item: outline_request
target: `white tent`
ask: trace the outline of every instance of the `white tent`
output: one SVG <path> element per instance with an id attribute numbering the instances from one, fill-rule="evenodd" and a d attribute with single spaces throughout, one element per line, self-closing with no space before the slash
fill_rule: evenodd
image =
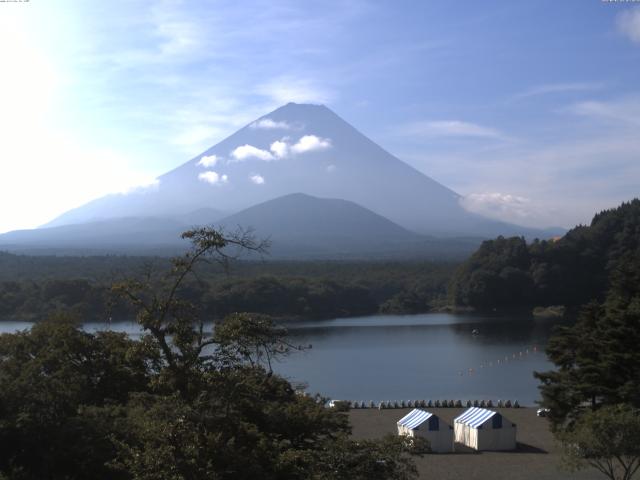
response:
<path id="1" fill-rule="evenodd" d="M 454 420 L 454 426 L 455 442 L 460 443 L 477 450 L 512 450 L 516 449 L 516 425 L 505 418 L 497 412 L 481 408 L 474 407 L 468 409 L 461 415 Z"/>
<path id="2" fill-rule="evenodd" d="M 430 442 L 431 451 L 440 453 L 447 452 L 451 452 L 454 450 L 453 439 L 453 428 L 448 424 L 432 413 L 421 409 L 414 409 L 397 422 L 398 430 L 398 435 L 406 435 L 412 437 L 422 437 Z"/>

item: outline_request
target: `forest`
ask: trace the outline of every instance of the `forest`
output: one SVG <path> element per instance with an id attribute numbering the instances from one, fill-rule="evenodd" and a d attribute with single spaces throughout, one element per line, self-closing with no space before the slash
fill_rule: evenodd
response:
<path id="1" fill-rule="evenodd" d="M 633 200 L 616 208 L 598 213 L 589 226 L 579 225 L 557 240 L 536 240 L 528 243 L 522 237 L 498 238 L 485 241 L 469 259 L 462 263 L 423 261 L 272 261 L 265 255 L 262 261 L 236 260 L 226 269 L 215 263 L 203 265 L 198 275 L 181 285 L 181 295 L 202 307 L 208 317 L 215 320 L 237 311 L 267 314 L 279 319 L 330 318 L 386 313 L 408 314 L 426 312 L 452 305 L 482 310 L 501 309 L 530 309 L 536 306 L 563 305 L 576 308 L 592 300 L 602 301 L 610 284 L 610 274 L 640 248 L 640 200 Z M 132 308 L 113 295 L 111 286 L 123 278 L 142 277 L 163 272 L 170 266 L 167 257 L 96 256 L 86 257 L 26 256 L 1 252 L 0 257 L 0 319 L 34 321 L 54 312 L 69 312 L 89 321 L 102 322 L 112 319 L 133 318 Z"/>
<path id="2" fill-rule="evenodd" d="M 329 261 L 320 262 L 252 261 L 237 260 L 226 269 L 217 264 L 202 265 L 198 275 L 182 284 L 180 294 L 186 299 L 203 307 L 203 311 L 212 319 L 220 319 L 232 312 L 245 311 L 266 314 L 283 319 L 344 317 L 377 313 L 423 313 L 444 304 L 449 280 L 457 264 L 442 262 L 359 262 Z M 111 285 L 124 278 L 160 274 L 171 266 L 167 258 L 113 256 L 79 257 L 29 256 L 0 253 L 0 319 L 34 321 L 45 317 L 51 312 L 67 312 L 89 321 L 104 322 L 109 318 L 120 319 L 133 318 L 135 311 L 111 292 Z"/>
<path id="3" fill-rule="evenodd" d="M 235 241 L 248 251 L 261 248 L 250 239 L 225 238 L 216 231 L 204 229 L 185 233 L 194 242 L 192 251 L 171 260 L 171 269 L 144 279 L 123 279 L 113 285 L 113 292 L 135 311 L 135 318 L 145 334 L 137 341 L 122 333 L 105 331 L 94 334 L 84 331 L 71 313 L 52 314 L 28 330 L 0 336 L 0 480 L 68 479 L 140 480 L 219 479 L 305 479 L 328 480 L 354 479 L 407 480 L 418 477 L 411 455 L 422 455 L 429 446 L 423 442 L 410 442 L 393 435 L 376 440 L 356 441 L 349 438 L 350 428 L 346 414 L 325 407 L 326 398 L 297 393 L 289 382 L 272 371 L 271 362 L 303 348 L 289 342 L 285 331 L 266 316 L 246 313 L 229 314 L 211 335 L 204 335 L 202 309 L 180 295 L 185 279 L 196 276 L 197 268 L 207 258 L 222 259 L 224 246 Z"/>
<path id="4" fill-rule="evenodd" d="M 448 292 L 450 303 L 483 309 L 562 305 L 577 307 L 593 300 L 602 301 L 611 283 L 612 272 L 636 255 L 640 246 L 640 200 L 635 199 L 616 208 L 596 214 L 589 226 L 578 225 L 561 238 L 554 240 L 526 242 L 522 237 L 506 238 L 502 237 L 484 242 L 474 254 L 455 271 Z"/>

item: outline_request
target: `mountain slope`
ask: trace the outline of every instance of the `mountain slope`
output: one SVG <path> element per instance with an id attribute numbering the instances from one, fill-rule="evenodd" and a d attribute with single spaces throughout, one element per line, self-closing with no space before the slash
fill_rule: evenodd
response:
<path id="1" fill-rule="evenodd" d="M 256 205 L 221 220 L 218 224 L 229 231 L 239 227 L 252 228 L 256 237 L 270 239 L 270 256 L 277 258 L 406 258 L 412 257 L 431 258 L 463 258 L 479 245 L 480 238 L 438 240 L 411 232 L 379 215 L 352 202 L 338 199 L 322 199 L 298 193 L 288 195 Z"/>
<path id="2" fill-rule="evenodd" d="M 396 258 L 461 259 L 470 254 L 480 243 L 480 238 L 438 239 L 413 233 L 381 216 L 352 202 L 338 199 L 322 199 L 299 193 L 284 196 L 255 205 L 216 222 L 201 222 L 231 231 L 252 228 L 257 239 L 270 239 L 269 258 L 278 259 L 365 259 Z M 0 236 L 0 249 L 31 254 L 82 254 L 127 253 L 159 255 L 174 254 L 188 246 L 179 236 L 195 224 L 173 219 L 145 217 L 126 217 L 31 230 L 15 231 Z M 185 219 L 210 218 L 211 212 L 207 210 L 189 215 Z"/>
<path id="3" fill-rule="evenodd" d="M 229 230 L 237 226 L 253 228 L 257 236 L 270 238 L 274 247 L 279 249 L 283 245 L 294 245 L 318 248 L 326 251 L 343 249 L 358 250 L 369 250 L 389 244 L 416 241 L 421 237 L 366 209 L 352 202 L 338 199 L 321 199 L 298 193 L 288 195 L 256 205 L 221 220 L 220 224 Z"/>
<path id="4" fill-rule="evenodd" d="M 491 220 L 468 212 L 460 206 L 459 195 L 401 161 L 370 140 L 326 107 L 315 105 L 288 104 L 251 123 L 205 152 L 159 178 L 156 186 L 127 194 L 109 195 L 63 214 L 47 226 L 52 226 L 127 216 L 176 216 L 205 207 L 228 212 L 236 212 L 262 202 L 297 192 L 324 198 L 338 198 L 354 202 L 410 230 L 431 235 L 450 236 L 468 235 L 485 236 L 520 234 L 535 235 L 536 231 Z"/>
<path id="5" fill-rule="evenodd" d="M 190 224 L 165 218 L 139 217 L 126 217 L 122 218 L 107 219 L 79 224 L 75 224 L 29 230 L 19 230 L 0 235 L 0 248 L 5 250 L 27 252 L 33 251 L 76 253 L 85 252 L 89 253 L 102 252 L 140 252 L 150 248 L 162 248 L 179 245 L 180 234 L 191 226 Z"/>

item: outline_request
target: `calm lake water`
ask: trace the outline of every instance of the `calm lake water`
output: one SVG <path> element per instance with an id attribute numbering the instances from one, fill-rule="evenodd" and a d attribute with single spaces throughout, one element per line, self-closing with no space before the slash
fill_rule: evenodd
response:
<path id="1" fill-rule="evenodd" d="M 432 313 L 419 315 L 384 315 L 286 324 L 293 343 L 304 345 L 311 344 L 311 349 L 295 354 L 273 366 L 276 371 L 293 381 L 308 383 L 308 391 L 332 398 L 365 401 L 439 399 L 517 400 L 523 405 L 533 405 L 539 398 L 537 383 L 532 372 L 552 369 L 543 352 L 556 321 L 517 317 Z M 138 325 L 128 322 L 113 322 L 112 330 L 125 331 L 134 337 L 140 334 Z M 27 322 L 0 322 L 0 332 L 10 332 L 30 327 Z M 104 330 L 105 324 L 86 324 L 87 331 Z M 479 334 L 472 333 L 475 328 Z"/>

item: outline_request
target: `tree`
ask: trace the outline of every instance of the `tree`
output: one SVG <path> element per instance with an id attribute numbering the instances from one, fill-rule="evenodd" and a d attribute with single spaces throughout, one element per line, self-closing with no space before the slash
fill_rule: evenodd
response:
<path id="1" fill-rule="evenodd" d="M 556 305 L 579 306 L 594 300 L 602 303 L 610 286 L 612 272 L 624 265 L 630 255 L 634 255 L 640 246 L 640 199 L 635 199 L 614 209 L 596 214 L 589 226 L 577 226 L 556 241 L 534 241 L 528 244 L 521 238 L 499 238 L 484 242 L 476 252 L 458 268 L 450 284 L 449 295 L 452 302 L 479 308 L 508 307 L 519 306 L 523 307 Z"/>
<path id="2" fill-rule="evenodd" d="M 184 396 L 189 396 L 191 387 L 197 391 L 198 385 L 192 385 L 202 370 L 207 368 L 210 357 L 202 356 L 204 350 L 215 343 L 215 339 L 205 336 L 204 321 L 198 314 L 198 309 L 191 303 L 180 298 L 180 290 L 188 276 L 196 274 L 196 268 L 199 263 L 213 261 L 227 269 L 230 261 L 247 250 L 263 254 L 268 247 L 268 242 L 256 241 L 250 231 L 239 230 L 227 235 L 222 231 L 204 227 L 188 231 L 182 234 L 182 238 L 190 241 L 193 247 L 182 256 L 171 259 L 172 267 L 168 273 L 157 276 L 152 269 L 148 269 L 142 280 L 128 280 L 114 285 L 113 291 L 130 301 L 137 311 L 137 321 L 146 332 L 145 339 L 159 350 L 164 363 L 161 380 L 171 390 L 176 389 Z"/>
<path id="3" fill-rule="evenodd" d="M 637 368 L 640 363 L 640 285 L 638 281 L 640 273 L 640 251 L 626 253 L 624 259 L 611 271 L 610 286 L 605 303 L 591 303 L 585 307 L 575 325 L 558 329 L 549 342 L 546 353 L 558 368 L 554 371 L 534 374 L 541 380 L 542 405 L 550 409 L 550 416 L 555 436 L 563 443 L 569 468 L 577 469 L 589 464 L 611 479 L 631 479 L 640 466 L 640 373 Z"/>
<path id="4" fill-rule="evenodd" d="M 360 464 L 361 478 L 412 478 L 416 471 L 407 457 L 409 450 L 400 440 L 358 443 L 348 439 L 349 427 L 346 415 L 324 408 L 324 401 L 296 394 L 289 383 L 273 373 L 270 362 L 299 348 L 287 342 L 285 329 L 276 327 L 268 317 L 249 314 L 232 314 L 215 327 L 213 335 L 207 336 L 195 307 L 179 298 L 180 287 L 188 275 L 195 274 L 196 265 L 208 257 L 225 265 L 229 259 L 225 249 L 231 245 L 243 250 L 263 251 L 264 246 L 245 234 L 227 237 L 212 229 L 201 229 L 182 235 L 193 242 L 193 249 L 182 258 L 174 259 L 172 271 L 160 281 L 127 282 L 116 285 L 116 290 L 129 299 L 139 310 L 138 321 L 149 334 L 146 338 L 160 353 L 163 363 L 154 392 L 135 395 L 124 407 L 112 412 L 124 428 L 113 434 L 119 453 L 112 465 L 131 474 L 133 479 L 185 479 L 189 478 L 270 479 L 347 478 L 350 473 L 329 462 L 337 450 L 351 464 Z"/>
<path id="5" fill-rule="evenodd" d="M 640 410 L 623 404 L 612 406 L 606 406 L 594 411 L 589 411 L 577 421 L 575 428 L 561 436 L 566 464 L 570 470 L 577 470 L 589 465 L 595 468 L 611 480 L 631 480 L 640 467 Z"/>
<path id="6" fill-rule="evenodd" d="M 567 429 L 581 415 L 585 404 L 594 409 L 601 405 L 611 405 L 626 403 L 640 408 L 640 372 L 637 367 L 640 363 L 640 284 L 637 280 L 640 267 L 639 254 L 622 264 L 612 273 L 611 288 L 604 304 L 591 303 L 583 309 L 578 320 L 574 325 L 557 329 L 547 348 L 547 354 L 557 368 L 553 371 L 534 374 L 541 382 L 542 405 L 551 409 L 550 417 L 555 429 Z"/>
<path id="7" fill-rule="evenodd" d="M 79 330 L 77 320 L 56 316 L 33 326 L 30 331 L 0 335 L 0 452 L 0 471 L 15 479 L 77 478 L 116 479 L 123 477 L 105 465 L 117 453 L 101 424 L 92 421 L 84 414 L 87 406 L 101 408 L 107 405 L 125 402 L 130 394 L 147 391 L 155 353 L 146 349 L 144 344 L 132 341 L 123 334 L 111 332 L 102 332 L 95 335 Z"/>
<path id="8" fill-rule="evenodd" d="M 351 441 L 347 415 L 324 407 L 324 399 L 297 394 L 287 380 L 276 375 L 270 362 L 299 348 L 287 341 L 286 332 L 266 316 L 243 313 L 231 314 L 208 334 L 197 307 L 181 297 L 186 277 L 197 276 L 196 265 L 209 259 L 225 265 L 236 255 L 228 249 L 263 251 L 264 245 L 245 233 L 226 236 L 221 232 L 206 228 L 184 233 L 183 237 L 192 240 L 193 250 L 173 260 L 170 272 L 158 275 L 149 270 L 143 279 L 124 281 L 114 287 L 138 309 L 138 321 L 146 332 L 138 342 L 115 332 L 85 333 L 73 319 L 57 318 L 35 325 L 31 330 L 0 337 L 0 474 L 16 480 L 88 478 L 125 480 L 250 479 L 323 479 L 360 478 L 405 480 L 416 476 L 410 456 L 415 451 L 400 438 L 361 442 Z"/>

